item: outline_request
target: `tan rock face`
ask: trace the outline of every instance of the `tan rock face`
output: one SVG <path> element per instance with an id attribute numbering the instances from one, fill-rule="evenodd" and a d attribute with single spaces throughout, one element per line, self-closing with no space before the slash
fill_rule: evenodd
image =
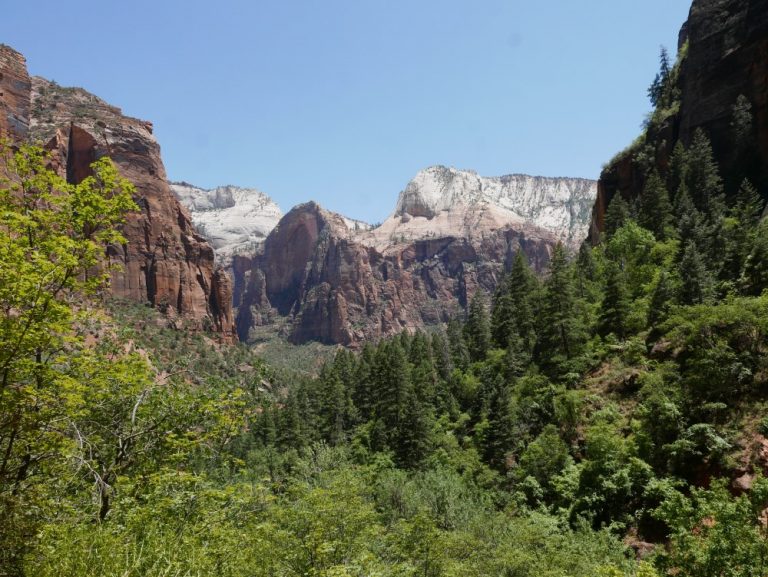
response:
<path id="1" fill-rule="evenodd" d="M 26 61 L 22 55 L 9 47 L 4 45 L 0 45 L 0 135 L 6 135 L 15 140 L 20 140 L 26 138 L 29 124 L 29 114 L 31 83 L 26 66 Z"/>
<path id="2" fill-rule="evenodd" d="M 77 183 L 89 175 L 91 162 L 105 155 L 110 156 L 120 171 L 136 188 L 135 200 L 142 211 L 129 215 L 123 231 L 128 243 L 109 250 L 109 256 L 120 263 L 122 270 L 113 275 L 112 290 L 115 295 L 140 302 L 148 302 L 172 314 L 181 316 L 200 328 L 212 328 L 228 338 L 235 338 L 231 306 L 231 284 L 227 275 L 215 270 L 213 251 L 208 243 L 195 231 L 187 214 L 169 188 L 158 144 L 153 135 L 151 123 L 123 116 L 120 110 L 79 88 L 63 88 L 41 78 L 29 80 L 22 56 L 3 46 L 0 53 L 0 82 L 9 84 L 15 91 L 7 90 L 4 83 L 1 97 L 0 132 L 19 140 L 26 137 L 45 145 L 52 154 L 52 166 L 71 182 Z"/>
<path id="3" fill-rule="evenodd" d="M 649 134 L 646 142 L 662 142 L 656 153 L 656 161 L 659 167 L 665 167 L 676 141 L 689 144 L 696 129 L 702 128 L 711 140 L 716 158 L 724 174 L 733 174 L 739 176 L 734 182 L 726 182 L 727 192 L 736 191 L 745 175 L 762 191 L 768 190 L 768 0 L 694 0 L 689 17 L 680 34 L 680 43 L 688 42 L 688 53 L 682 67 L 680 84 L 682 99 L 679 113 L 670 117 L 661 129 L 661 134 Z M 607 205 L 617 192 L 629 200 L 639 197 L 644 185 L 644 171 L 629 154 L 617 159 L 602 172 L 598 187 L 598 197 L 593 212 L 589 238 L 594 243 L 598 242 Z M 753 118 L 754 158 L 737 157 L 730 128 L 734 105 L 741 94 L 751 103 Z"/>
<path id="4" fill-rule="evenodd" d="M 238 306 L 237 325 L 240 338 L 246 340 L 251 327 L 268 324 L 279 315 L 289 319 L 287 336 L 294 342 L 318 341 L 353 346 L 367 340 L 446 321 L 460 310 L 477 289 L 493 290 L 506 264 L 510 264 L 517 250 L 523 250 L 537 269 L 545 267 L 556 240 L 552 234 L 532 227 L 492 231 L 472 241 L 451 237 L 418 240 L 391 246 L 384 252 L 364 242 L 360 235 L 349 229 L 342 216 L 324 210 L 313 202 L 293 208 L 266 239 L 263 253 L 251 258 L 235 257 L 233 265 L 235 280 L 235 302 Z"/>

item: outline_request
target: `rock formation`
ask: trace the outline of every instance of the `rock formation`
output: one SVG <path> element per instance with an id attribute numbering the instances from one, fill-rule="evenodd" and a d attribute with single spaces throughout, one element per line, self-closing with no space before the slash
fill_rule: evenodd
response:
<path id="1" fill-rule="evenodd" d="M 710 137 L 716 158 L 725 174 L 737 174 L 742 178 L 746 175 L 765 195 L 768 190 L 768 0 L 694 0 L 688 20 L 681 30 L 679 47 L 682 57 L 678 86 L 681 96 L 678 109 L 669 114 L 660 126 L 652 127 L 631 147 L 614 159 L 601 174 L 590 230 L 590 241 L 596 243 L 603 228 L 603 218 L 609 202 L 618 192 L 630 201 L 640 196 L 645 180 L 645 171 L 639 157 L 646 155 L 646 148 L 651 147 L 651 154 L 658 166 L 665 168 L 674 145 L 679 141 L 689 144 L 696 129 L 701 128 Z M 734 107 L 740 96 L 747 97 L 753 117 L 751 155 L 746 158 L 735 150 L 731 124 L 734 117 Z M 726 181 L 726 194 L 734 193 L 740 183 Z"/>
<path id="2" fill-rule="evenodd" d="M 595 182 L 586 179 L 534 177 L 525 175 L 510 175 L 492 178 L 480 176 L 475 172 L 437 166 L 420 171 L 400 195 L 395 212 L 380 226 L 365 235 L 363 241 L 382 250 L 392 244 L 430 238 L 461 237 L 469 240 L 500 228 L 534 226 L 550 232 L 556 239 L 574 250 L 586 235 L 590 213 L 595 197 Z"/>
<path id="3" fill-rule="evenodd" d="M 171 189 L 189 212 L 196 229 L 213 245 L 219 265 L 230 266 L 233 254 L 250 254 L 255 253 L 283 215 L 278 205 L 264 193 L 256 189 L 250 189 L 233 186 L 222 186 L 207 190 L 183 183 L 170 183 Z"/>
<path id="4" fill-rule="evenodd" d="M 354 346 L 365 340 L 444 322 L 461 310 L 478 287 L 491 292 L 519 249 L 524 251 L 535 269 L 545 269 L 553 246 L 560 240 L 575 248 L 583 240 L 595 194 L 595 182 L 579 179 L 547 179 L 513 175 L 489 180 L 473 173 L 435 166 L 420 173 L 401 194 L 395 211 L 382 225 L 373 229 L 310 203 L 297 206 L 283 217 L 264 243 L 262 251 L 252 256 L 235 255 L 232 264 L 238 335 L 246 341 L 251 327 L 283 321 L 288 338 L 297 343 L 313 340 Z"/>
<path id="5" fill-rule="evenodd" d="M 151 123 L 122 115 L 121 111 L 80 88 L 63 88 L 42 78 L 29 79 L 23 57 L 8 47 L 0 46 L 0 132 L 18 140 L 28 139 L 45 145 L 52 152 L 52 162 L 70 182 L 79 182 L 88 175 L 91 162 L 104 155 L 111 157 L 120 171 L 136 188 L 135 200 L 142 210 L 129 215 L 123 229 L 128 244 L 110 250 L 110 257 L 120 262 L 122 270 L 113 275 L 112 290 L 115 295 L 140 302 L 149 302 L 173 316 L 180 316 L 199 328 L 211 328 L 228 338 L 234 336 L 231 303 L 231 284 L 226 276 L 214 271 L 214 252 L 206 240 L 196 232 L 188 216 L 168 186 L 158 144 L 153 135 Z"/>

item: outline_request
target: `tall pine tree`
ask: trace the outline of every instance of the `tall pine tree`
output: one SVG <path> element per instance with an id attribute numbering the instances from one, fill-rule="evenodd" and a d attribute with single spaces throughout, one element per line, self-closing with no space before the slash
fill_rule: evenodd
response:
<path id="1" fill-rule="evenodd" d="M 649 175 L 641 196 L 638 223 L 643 227 L 651 231 L 656 239 L 662 241 L 667 240 L 674 232 L 673 219 L 673 212 L 667 189 L 657 170 L 653 169 Z"/>
<path id="2" fill-rule="evenodd" d="M 606 288 L 601 308 L 598 327 L 601 335 L 613 334 L 620 339 L 624 339 L 627 334 L 630 309 L 630 300 L 623 272 L 616 263 L 609 261 L 606 267 Z"/>
<path id="3" fill-rule="evenodd" d="M 539 337 L 536 348 L 536 356 L 539 365 L 553 378 L 560 378 L 573 370 L 571 361 L 581 354 L 587 338 L 586 330 L 579 313 L 573 283 L 573 278 L 569 268 L 564 247 L 560 243 L 554 248 L 550 267 L 550 273 L 545 283 L 545 289 L 539 322 Z"/>

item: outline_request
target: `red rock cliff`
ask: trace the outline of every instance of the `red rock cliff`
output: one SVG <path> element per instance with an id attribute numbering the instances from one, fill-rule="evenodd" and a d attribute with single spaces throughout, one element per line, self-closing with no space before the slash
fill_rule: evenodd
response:
<path id="1" fill-rule="evenodd" d="M 548 264 L 551 247 L 556 243 L 555 235 L 534 227 L 519 227 L 487 232 L 482 239 L 471 242 L 466 239 L 449 237 L 420 240 L 398 244 L 383 252 L 356 239 L 341 216 L 324 210 L 315 203 L 306 203 L 295 208 L 285 215 L 266 240 L 262 254 L 249 258 L 236 256 L 233 263 L 235 278 L 235 301 L 238 306 L 237 326 L 240 339 L 247 340 L 250 327 L 272 323 L 278 317 L 288 318 L 287 335 L 293 342 L 317 341 L 355 346 L 363 341 L 446 321 L 458 312 L 478 286 L 488 291 L 493 290 L 503 269 L 521 248 L 539 270 Z"/>
<path id="2" fill-rule="evenodd" d="M 209 328 L 229 338 L 235 338 L 231 306 L 231 285 L 227 275 L 215 270 L 213 249 L 195 230 L 187 214 L 169 188 L 158 144 L 152 133 L 152 123 L 124 116 L 119 109 L 78 88 L 63 88 L 41 78 L 29 78 L 23 57 L 8 47 L 0 46 L 0 133 L 16 140 L 28 139 L 44 144 L 52 153 L 55 164 L 70 182 L 79 182 L 88 175 L 90 162 L 104 155 L 111 156 L 121 173 L 136 186 L 135 200 L 142 211 L 130 214 L 123 230 L 128 244 L 112 251 L 110 256 L 121 263 L 123 269 L 112 277 L 112 290 L 115 295 L 140 302 L 148 302 L 174 316 L 180 316 L 199 328 Z"/>

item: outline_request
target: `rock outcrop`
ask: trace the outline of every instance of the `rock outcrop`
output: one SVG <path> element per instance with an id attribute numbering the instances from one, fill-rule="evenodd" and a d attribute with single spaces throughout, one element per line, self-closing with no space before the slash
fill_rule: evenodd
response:
<path id="1" fill-rule="evenodd" d="M 199 232 L 208 240 L 215 250 L 218 265 L 230 266 L 232 257 L 236 254 L 252 254 L 256 252 L 283 215 L 278 205 L 268 196 L 259 190 L 230 186 L 222 186 L 208 190 L 199 188 L 187 183 L 170 183 L 171 189 L 190 213 L 193 223 Z"/>
<path id="2" fill-rule="evenodd" d="M 387 220 L 365 237 L 366 242 L 383 250 L 393 243 L 448 236 L 461 237 L 471 240 L 492 230 L 514 226 L 518 227 L 533 226 L 552 233 L 556 239 L 574 250 L 586 235 L 590 213 L 596 194 L 596 182 L 588 179 L 535 177 L 515 174 L 498 177 L 481 177 L 476 172 L 438 166 L 434 166 L 419 172 L 400 195 L 395 211 Z"/>
<path id="3" fill-rule="evenodd" d="M 23 55 L 5 45 L 0 45 L 0 135 L 6 135 L 13 140 L 22 140 L 26 138 L 29 125 L 29 114 L 31 87 L 31 82 Z"/>
<path id="4" fill-rule="evenodd" d="M 0 49 L 0 105 L 0 132 L 18 141 L 27 139 L 44 144 L 52 153 L 52 163 L 70 182 L 77 183 L 90 174 L 90 163 L 105 154 L 112 158 L 122 175 L 137 187 L 134 199 L 141 208 L 141 212 L 129 214 L 123 229 L 128 244 L 110 249 L 110 257 L 121 264 L 121 270 L 113 275 L 112 290 L 115 295 L 140 302 L 148 302 L 166 311 L 169 315 L 182 317 L 194 326 L 215 330 L 227 338 L 235 338 L 231 304 L 231 284 L 226 276 L 215 271 L 213 250 L 207 241 L 196 232 L 189 217 L 169 188 L 160 154 L 160 148 L 152 133 L 152 123 L 124 116 L 121 111 L 80 88 L 65 88 L 41 78 L 28 78 L 23 57 L 4 45 Z"/>
<path id="5" fill-rule="evenodd" d="M 681 95 L 678 109 L 671 112 L 659 126 L 650 126 L 646 134 L 624 153 L 617 156 L 604 170 L 599 180 L 597 200 L 594 207 L 589 238 L 594 243 L 598 242 L 608 204 L 615 194 L 620 193 L 629 201 L 640 196 L 645 180 L 644 162 L 649 150 L 658 167 L 665 168 L 674 145 L 679 141 L 688 146 L 696 129 L 701 128 L 710 138 L 716 158 L 724 174 L 739 174 L 738 181 L 726 182 L 726 194 L 734 193 L 745 175 L 768 197 L 768 0 L 694 0 L 688 20 L 681 30 L 679 48 L 683 50 L 677 87 Z M 740 96 L 745 97 L 750 106 L 753 119 L 751 142 L 746 155 L 735 147 L 732 125 L 735 105 Z"/>
<path id="6" fill-rule="evenodd" d="M 293 342 L 317 341 L 354 346 L 361 342 L 446 321 L 459 312 L 476 290 L 492 291 L 518 251 L 523 250 L 534 267 L 541 271 L 547 266 L 552 248 L 559 241 L 575 247 L 583 240 L 595 194 L 595 182 L 578 179 L 548 179 L 520 176 L 486 179 L 473 173 L 435 166 L 420 173 L 401 194 L 395 212 L 381 225 L 373 229 L 310 203 L 297 206 L 283 217 L 264 243 L 262 251 L 252 256 L 235 255 L 232 264 L 238 335 L 247 341 L 251 327 L 279 323 Z"/>

